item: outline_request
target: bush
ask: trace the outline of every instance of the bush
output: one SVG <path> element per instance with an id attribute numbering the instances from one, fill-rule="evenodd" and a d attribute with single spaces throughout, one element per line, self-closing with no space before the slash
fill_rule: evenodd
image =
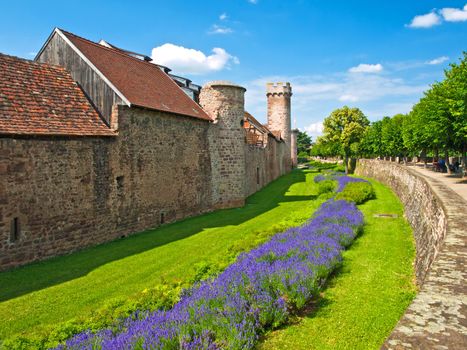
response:
<path id="1" fill-rule="evenodd" d="M 345 200 L 355 202 L 356 204 L 360 204 L 370 199 L 375 198 L 375 194 L 374 190 L 372 186 L 369 182 L 351 182 L 346 184 L 342 191 L 337 194 L 335 198 L 337 200 Z"/>
<path id="2" fill-rule="evenodd" d="M 340 165 L 336 165 L 334 168 L 334 169 L 336 172 L 340 172 L 344 173 L 345 171 L 345 166 L 342 164 L 338 164 Z"/>
<path id="3" fill-rule="evenodd" d="M 335 181 L 334 180 L 326 179 L 328 180 L 324 180 L 320 181 L 317 183 L 318 195 L 334 192 L 337 186 Z"/>

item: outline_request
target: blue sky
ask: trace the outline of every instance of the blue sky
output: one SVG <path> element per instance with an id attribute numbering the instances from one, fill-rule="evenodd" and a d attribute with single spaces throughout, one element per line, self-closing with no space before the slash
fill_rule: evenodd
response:
<path id="1" fill-rule="evenodd" d="M 315 136 L 319 133 L 320 123 L 331 111 L 344 105 L 359 107 L 373 121 L 385 115 L 408 112 L 432 82 L 442 79 L 444 70 L 450 62 L 455 62 L 467 48 L 467 7 L 467 1 L 394 0 L 390 1 L 266 0 L 158 1 L 20 1 L 3 4 L 0 25 L 0 52 L 32 59 L 55 26 L 96 41 L 102 38 L 117 46 L 150 55 L 157 61 L 173 68 L 174 73 L 191 77 L 195 83 L 202 84 L 210 80 L 227 79 L 247 87 L 246 108 L 260 120 L 265 121 L 266 105 L 264 86 L 267 81 L 291 81 L 294 93 L 292 108 L 295 126 Z"/>

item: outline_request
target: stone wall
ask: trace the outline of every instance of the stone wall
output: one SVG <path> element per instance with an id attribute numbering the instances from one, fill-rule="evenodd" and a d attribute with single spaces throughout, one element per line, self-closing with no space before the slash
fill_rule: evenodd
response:
<path id="1" fill-rule="evenodd" d="M 288 156 L 288 150 L 285 143 L 277 141 L 275 138 L 269 135 L 268 140 L 265 147 L 258 147 L 254 145 L 245 144 L 245 170 L 245 195 L 246 197 L 254 193 L 275 179 L 291 170 L 290 167 L 290 159 Z"/>
<path id="2" fill-rule="evenodd" d="M 29 262 L 70 252 L 74 250 L 104 242 L 168 222 L 210 210 L 212 206 L 211 183 L 211 162 L 207 137 L 211 124 L 206 121 L 159 112 L 119 106 L 119 136 L 115 138 L 0 138 L 0 270 Z"/>
<path id="3" fill-rule="evenodd" d="M 417 246 L 416 271 L 420 291 L 383 345 L 381 349 L 386 350 L 421 349 L 464 349 L 467 342 L 467 288 L 465 284 L 467 277 L 466 265 L 467 261 L 467 238 L 466 234 L 467 220 L 465 213 L 466 201 L 440 181 L 404 166 L 394 163 L 372 160 L 361 160 L 356 171 L 361 175 L 373 177 L 391 186 L 404 204 L 407 217 L 412 226 Z"/>
<path id="4" fill-rule="evenodd" d="M 442 201 L 438 197 L 431 189 L 427 181 L 406 167 L 395 163 L 376 160 L 359 160 L 355 174 L 374 178 L 383 183 L 391 187 L 400 199 L 404 206 L 406 217 L 413 229 L 416 246 L 416 255 L 415 268 L 417 284 L 422 285 L 432 263 L 439 251 L 446 233 L 447 225 L 447 220 Z"/>
<path id="5" fill-rule="evenodd" d="M 267 103 L 268 127 L 274 132 L 279 132 L 281 137 L 282 137 L 289 148 L 291 143 L 291 103 L 292 89 L 289 83 L 277 82 L 279 83 L 267 83 L 266 87 Z"/>
<path id="6" fill-rule="evenodd" d="M 245 200 L 244 180 L 245 176 L 245 157 L 244 150 L 245 138 L 242 123 L 245 114 L 244 107 L 244 94 L 246 90 L 242 87 L 226 81 L 215 81 L 209 83 L 202 88 L 200 95 L 200 104 L 203 108 L 214 120 L 209 133 L 209 146 L 206 150 L 211 155 L 212 183 L 212 191 L 214 208 L 226 208 L 242 206 Z"/>

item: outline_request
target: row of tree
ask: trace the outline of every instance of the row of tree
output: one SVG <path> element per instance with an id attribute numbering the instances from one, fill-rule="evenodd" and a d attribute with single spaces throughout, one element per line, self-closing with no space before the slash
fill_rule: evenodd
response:
<path id="1" fill-rule="evenodd" d="M 437 159 L 441 153 L 449 169 L 449 155 L 462 155 L 463 170 L 466 164 L 467 140 L 467 52 L 464 52 L 462 60 L 457 64 L 451 64 L 449 69 L 445 70 L 445 77 L 443 81 L 434 83 L 407 115 L 399 114 L 371 123 L 358 108 L 344 107 L 334 111 L 324 122 L 323 136 L 319 138 L 311 150 L 311 156 L 343 156 L 346 164 L 349 157 L 396 157 L 419 156 L 423 157 L 430 153 Z"/>

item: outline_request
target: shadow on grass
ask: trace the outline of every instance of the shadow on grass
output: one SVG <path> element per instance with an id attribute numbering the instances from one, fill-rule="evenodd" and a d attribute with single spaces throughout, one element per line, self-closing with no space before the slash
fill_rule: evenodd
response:
<path id="1" fill-rule="evenodd" d="M 238 225 L 270 210 L 285 202 L 308 201 L 316 198 L 316 196 L 299 196 L 287 195 L 289 188 L 296 183 L 305 182 L 308 170 L 294 170 L 292 173 L 282 176 L 248 198 L 244 207 L 240 208 L 221 210 L 190 218 L 114 241 L 83 250 L 67 255 L 28 265 L 8 271 L 0 273 L 0 302 L 84 276 L 94 269 L 102 265 L 153 249 L 176 241 L 184 239 L 201 232 L 205 229 L 233 225 Z"/>

